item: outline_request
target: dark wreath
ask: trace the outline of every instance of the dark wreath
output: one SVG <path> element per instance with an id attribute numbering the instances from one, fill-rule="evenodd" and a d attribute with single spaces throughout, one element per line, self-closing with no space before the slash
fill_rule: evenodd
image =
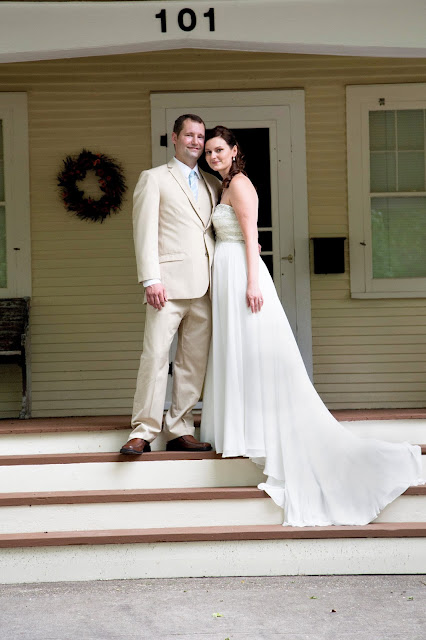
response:
<path id="1" fill-rule="evenodd" d="M 57 177 L 61 198 L 67 210 L 73 213 L 81 219 L 102 222 L 110 215 L 117 212 L 121 207 L 124 194 L 127 189 L 122 169 L 118 163 L 104 154 L 95 154 L 84 149 L 78 156 L 67 156 L 63 162 L 63 168 Z M 100 199 L 84 198 L 84 192 L 77 187 L 77 182 L 83 180 L 90 169 L 94 171 L 99 180 L 99 185 L 104 194 Z"/>

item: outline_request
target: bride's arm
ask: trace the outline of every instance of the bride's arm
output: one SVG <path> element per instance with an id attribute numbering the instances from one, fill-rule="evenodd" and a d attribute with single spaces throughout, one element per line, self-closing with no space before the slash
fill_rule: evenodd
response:
<path id="1" fill-rule="evenodd" d="M 262 294 L 259 288 L 259 252 L 257 222 L 258 214 L 258 199 L 256 191 L 250 180 L 242 174 L 237 174 L 232 180 L 230 184 L 228 193 L 231 204 L 236 214 L 244 237 L 247 257 L 247 290 L 246 294 L 247 304 L 253 313 L 259 312 L 263 304 Z"/>

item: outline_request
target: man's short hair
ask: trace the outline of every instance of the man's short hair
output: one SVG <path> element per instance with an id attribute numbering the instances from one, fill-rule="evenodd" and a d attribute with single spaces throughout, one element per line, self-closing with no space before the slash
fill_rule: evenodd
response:
<path id="1" fill-rule="evenodd" d="M 183 128 L 184 121 L 188 119 L 192 121 L 197 122 L 205 126 L 204 122 L 200 116 L 193 114 L 183 114 L 177 118 L 173 127 L 173 131 L 178 137 Z"/>

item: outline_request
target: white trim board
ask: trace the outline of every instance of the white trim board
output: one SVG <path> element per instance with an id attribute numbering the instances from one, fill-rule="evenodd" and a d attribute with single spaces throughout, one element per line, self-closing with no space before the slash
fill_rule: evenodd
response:
<path id="1" fill-rule="evenodd" d="M 165 2 L 141 1 L 117 2 L 0 2 L 0 62 L 8 62 L 93 56 L 188 48 L 280 52 L 309 54 L 404 57 L 426 57 L 426 31 L 424 27 L 424 4 L 418 0 L 368 0 L 302 0 L 243 0 L 215 0 L 208 4 L 202 0 L 184 2 L 169 0 Z M 160 11 L 166 11 L 166 29 L 162 31 L 161 21 L 157 16 Z M 210 9 L 214 10 L 214 31 L 205 13 Z M 192 29 L 188 11 L 192 11 L 195 18 Z"/>
<path id="2" fill-rule="evenodd" d="M 426 277 L 382 278 L 373 278 L 373 239 L 371 221 L 371 197 L 382 197 L 386 195 L 370 192 L 370 160 L 369 113 L 378 111 L 426 110 L 426 83 L 401 83 L 399 84 L 349 85 L 346 89 L 348 198 L 351 298 L 369 299 L 380 298 L 424 298 L 426 294 Z M 395 191 L 389 194 L 390 198 L 424 197 L 424 192 L 414 190 L 409 193 Z"/>
<path id="3" fill-rule="evenodd" d="M 6 224 L 7 259 L 8 271 L 8 283 L 6 288 L 0 288 L 0 298 L 31 296 L 31 244 L 30 221 L 29 176 L 29 156 L 27 98 L 27 93 L 0 92 L 0 118 L 3 124 Z"/>

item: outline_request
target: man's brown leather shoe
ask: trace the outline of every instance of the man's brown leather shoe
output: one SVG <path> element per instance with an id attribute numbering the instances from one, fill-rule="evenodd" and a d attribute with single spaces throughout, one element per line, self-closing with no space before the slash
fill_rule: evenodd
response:
<path id="1" fill-rule="evenodd" d="M 120 454 L 133 455 L 140 455 L 144 452 L 150 452 L 151 450 L 150 444 L 144 440 L 139 438 L 133 438 L 126 443 L 120 450 Z"/>
<path id="2" fill-rule="evenodd" d="M 210 451 L 213 447 L 208 443 L 203 443 L 198 441 L 191 435 L 185 435 L 174 439 L 168 442 L 166 447 L 167 451 Z"/>

